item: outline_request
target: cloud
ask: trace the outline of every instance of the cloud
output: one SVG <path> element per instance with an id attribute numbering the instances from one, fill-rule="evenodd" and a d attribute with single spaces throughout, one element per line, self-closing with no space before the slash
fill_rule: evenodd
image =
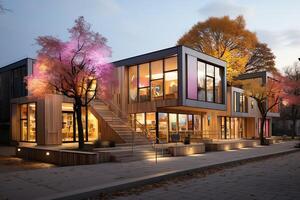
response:
<path id="1" fill-rule="evenodd" d="M 201 15 L 208 16 L 216 16 L 218 17 L 226 15 L 233 16 L 244 15 L 251 14 L 250 9 L 243 6 L 238 5 L 234 0 L 225 0 L 221 1 L 213 0 L 214 1 L 209 1 L 209 2 L 205 4 L 198 10 Z"/>
<path id="2" fill-rule="evenodd" d="M 266 43 L 273 48 L 292 47 L 299 47 L 300 45 L 300 30 L 294 29 L 286 29 L 288 30 L 276 31 L 262 30 L 258 30 L 257 33 L 258 37 L 261 41 Z"/>

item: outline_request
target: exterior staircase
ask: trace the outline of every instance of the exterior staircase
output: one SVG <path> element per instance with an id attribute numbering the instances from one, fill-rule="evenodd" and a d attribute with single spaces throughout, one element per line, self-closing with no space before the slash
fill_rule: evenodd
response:
<path id="1" fill-rule="evenodd" d="M 136 133 L 130 126 L 127 119 L 123 119 L 119 117 L 110 109 L 108 105 L 103 102 L 99 100 L 95 100 L 92 105 L 93 108 L 102 119 L 106 122 L 108 126 L 110 126 L 113 131 L 125 142 L 121 144 L 116 144 L 119 146 L 130 146 L 132 145 L 133 137 L 134 135 L 134 145 L 146 145 L 151 143 L 147 138 L 146 136 Z"/>

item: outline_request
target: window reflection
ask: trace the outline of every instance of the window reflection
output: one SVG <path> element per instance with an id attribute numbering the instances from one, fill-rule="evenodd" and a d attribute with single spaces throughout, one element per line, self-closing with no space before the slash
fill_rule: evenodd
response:
<path id="1" fill-rule="evenodd" d="M 145 124 L 145 113 L 137 113 L 136 115 L 136 119 L 138 123 L 136 125 L 136 131 L 138 132 L 142 132 L 142 129 Z"/>
<path id="2" fill-rule="evenodd" d="M 166 113 L 158 113 L 159 125 L 159 137 L 161 141 L 168 142 L 168 114 Z"/>
<path id="3" fill-rule="evenodd" d="M 137 101 L 142 102 L 153 100 L 168 99 L 177 98 L 178 89 L 177 60 L 177 55 L 169 58 L 164 59 L 129 67 L 128 77 L 129 81 L 129 103 L 133 103 Z"/>
<path id="4" fill-rule="evenodd" d="M 129 100 L 130 104 L 132 102 L 136 102 L 137 100 L 137 66 L 133 66 L 129 67 Z"/>
<path id="5" fill-rule="evenodd" d="M 171 72 L 165 73 L 165 97 L 166 99 L 170 99 L 177 98 L 178 82 L 178 80 L 177 71 L 173 71 Z"/>
<path id="6" fill-rule="evenodd" d="M 160 80 L 156 80 L 151 82 L 151 95 L 152 99 L 156 100 L 157 99 L 162 99 L 163 97 L 163 81 L 162 79 Z"/>
<path id="7" fill-rule="evenodd" d="M 185 114 L 180 114 L 178 115 L 179 121 L 179 131 L 187 131 L 188 123 L 187 119 L 187 115 Z"/>
<path id="8" fill-rule="evenodd" d="M 214 101 L 214 92 L 213 88 L 214 90 L 213 85 L 214 79 L 210 77 L 206 77 L 206 81 L 207 93 L 207 101 L 212 102 Z"/>
<path id="9" fill-rule="evenodd" d="M 202 101 L 205 101 L 205 63 L 201 62 L 198 62 L 198 99 Z"/>
<path id="10" fill-rule="evenodd" d="M 149 92 L 150 88 L 146 87 L 148 88 L 140 88 L 139 91 L 139 101 L 142 102 L 149 101 L 150 99 L 150 90 Z"/>
<path id="11" fill-rule="evenodd" d="M 77 123 L 73 109 L 73 104 L 71 103 L 62 103 L 62 141 L 65 142 L 69 142 L 78 141 L 78 127 Z M 82 110 L 82 120 L 84 135 L 84 140 L 87 141 L 93 141 L 98 139 L 99 135 L 99 124 L 98 120 L 94 114 L 89 110 L 88 111 L 88 117 L 87 115 L 88 121 L 88 135 L 86 135 L 86 110 L 84 107 Z"/>
<path id="12" fill-rule="evenodd" d="M 172 57 L 165 59 L 165 71 L 167 71 L 176 70 L 177 68 L 177 57 L 175 56 L 173 57 Z"/>
<path id="13" fill-rule="evenodd" d="M 160 79 L 164 78 L 163 77 L 163 62 L 162 60 L 158 60 L 158 61 L 151 62 L 151 80 Z"/>
<path id="14" fill-rule="evenodd" d="M 139 65 L 139 85 L 140 89 L 142 87 L 148 87 L 149 85 L 149 63 L 147 63 Z"/>

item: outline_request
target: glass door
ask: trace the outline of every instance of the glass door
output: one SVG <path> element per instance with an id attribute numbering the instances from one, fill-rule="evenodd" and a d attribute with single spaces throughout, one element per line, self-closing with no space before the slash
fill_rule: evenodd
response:
<path id="1" fill-rule="evenodd" d="M 75 141 L 74 134 L 74 123 L 73 112 L 63 112 L 62 115 L 62 141 L 65 142 Z"/>
<path id="2" fill-rule="evenodd" d="M 167 142 L 169 141 L 168 138 L 168 114 L 166 113 L 158 113 L 158 122 L 159 120 L 158 124 L 159 134 L 158 136 L 161 141 Z"/>

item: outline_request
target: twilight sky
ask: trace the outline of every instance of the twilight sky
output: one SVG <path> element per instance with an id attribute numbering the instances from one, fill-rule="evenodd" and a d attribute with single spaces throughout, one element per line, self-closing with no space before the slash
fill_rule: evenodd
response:
<path id="1" fill-rule="evenodd" d="M 245 17 L 248 29 L 257 33 L 259 40 L 268 44 L 276 56 L 276 67 L 280 69 L 295 62 L 300 55 L 300 0 L 294 0 L 277 1 L 271 0 L 176 0 L 73 0 L 0 0 L 3 5 L 12 11 L 0 15 L 0 67 L 26 57 L 34 57 L 38 47 L 35 43 L 35 38 L 42 35 L 52 35 L 66 40 L 68 36 L 67 28 L 71 27 L 78 16 L 84 16 L 87 21 L 92 24 L 92 29 L 100 33 L 108 39 L 108 45 L 112 47 L 113 53 L 112 61 L 169 47 L 174 46 L 180 36 L 191 28 L 196 22 L 204 20 L 211 16 L 222 16 L 227 15 L 234 17 L 241 14 Z"/>

